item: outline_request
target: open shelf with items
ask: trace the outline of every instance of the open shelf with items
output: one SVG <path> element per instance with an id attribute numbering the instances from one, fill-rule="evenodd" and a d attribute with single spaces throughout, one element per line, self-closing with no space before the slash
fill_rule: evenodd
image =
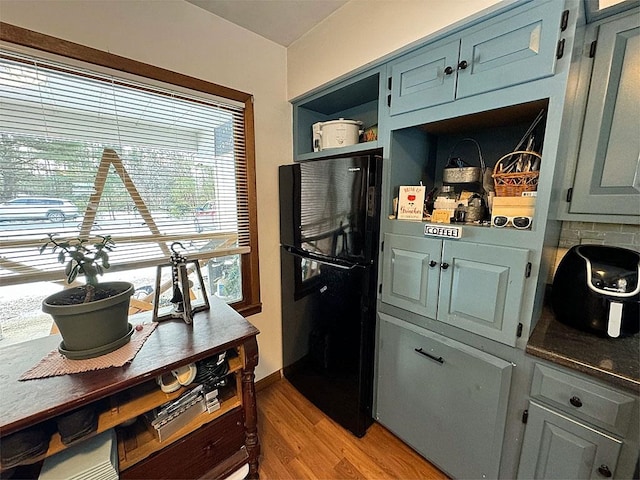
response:
<path id="1" fill-rule="evenodd" d="M 530 136 L 534 138 L 530 149 L 542 154 L 548 99 L 530 102 L 399 129 L 391 130 L 390 150 L 389 154 L 391 163 L 389 184 L 390 194 L 385 213 L 392 219 L 395 215 L 393 199 L 398 196 L 399 187 L 403 185 L 424 185 L 427 193 L 435 194 L 445 184 L 452 187 L 458 198 L 462 191 L 481 194 L 493 190 L 493 175 L 496 162 L 513 151 L 524 142 L 525 148 Z M 456 159 L 460 159 L 464 167 L 482 167 L 482 160 L 486 166 L 484 176 L 480 176 L 478 181 L 466 183 L 444 182 L 444 169 Z M 533 124 L 537 125 L 529 135 L 525 135 Z M 544 159 L 539 162 L 539 168 L 544 168 Z M 484 197 L 490 204 L 492 195 Z M 535 122 L 541 113 L 546 116 Z M 465 225 L 480 225 L 477 223 Z"/>
<path id="2" fill-rule="evenodd" d="M 112 368 L 72 375 L 64 375 L 20 382 L 18 377 L 59 343 L 59 336 L 52 336 L 9 347 L 0 351 L 0 373 L 6 380 L 0 402 L 2 417 L 0 432 L 3 437 L 34 427 L 54 425 L 57 417 L 80 408 L 92 406 L 98 414 L 97 430 L 66 446 L 57 431 L 51 435 L 46 453 L 25 459 L 17 466 L 15 474 L 22 478 L 37 478 L 43 460 L 110 429 L 117 429 L 118 467 L 121 478 L 174 478 L 178 475 L 169 451 L 175 448 L 193 450 L 193 457 L 203 457 L 190 463 L 186 471 L 190 478 L 198 478 L 213 470 L 218 475 L 227 475 L 246 464 L 250 467 L 250 478 L 257 477 L 259 443 L 257 433 L 255 396 L 253 374 L 257 361 L 256 329 L 223 302 L 213 298 L 211 311 L 196 313 L 192 326 L 178 321 L 163 322 L 156 329 L 130 364 L 122 368 Z M 155 380 L 158 376 L 177 368 L 218 356 L 227 351 L 228 371 L 224 374 L 228 379 L 227 384 L 218 388 L 219 408 L 209 413 L 205 411 L 187 419 L 179 429 L 160 441 L 147 424 L 144 415 L 174 400 L 198 385 L 194 382 L 171 393 L 163 393 Z M 215 455 L 202 454 L 214 438 L 226 446 L 217 449 Z M 50 395 L 37 394 L 43 386 Z"/>
<path id="3" fill-rule="evenodd" d="M 99 411 L 96 431 L 86 436 L 83 440 L 113 428 L 119 427 L 168 402 L 177 398 L 196 385 L 192 384 L 170 393 L 165 393 L 161 391 L 155 380 L 153 380 L 112 396 L 96 405 Z M 234 375 L 235 382 L 220 393 L 220 409 L 210 414 L 206 412 L 170 438 L 162 442 L 150 442 L 144 441 L 135 443 L 140 447 L 133 450 L 125 450 L 124 441 L 120 431 L 118 435 L 120 456 L 120 469 L 124 470 L 152 453 L 179 439 L 185 435 L 233 409 L 242 406 L 240 379 L 238 372 L 242 371 L 242 364 L 239 356 L 229 359 L 229 375 Z M 39 456 L 28 459 L 25 463 L 37 463 L 48 457 L 56 454 L 75 444 L 65 445 L 62 441 L 59 432 L 53 432 L 47 452 Z M 131 445 L 131 434 L 126 437 Z M 145 425 L 139 419 L 135 424 Z M 148 438 L 154 438 L 149 434 Z"/>
<path id="4" fill-rule="evenodd" d="M 360 143 L 343 147 L 327 149 L 323 151 L 314 151 L 313 125 L 318 122 L 323 122 L 341 119 L 362 121 L 361 131 L 378 127 L 380 115 L 380 104 L 383 75 L 381 67 L 362 73 L 293 102 L 294 142 L 294 160 L 307 160 L 334 153 L 351 153 L 379 147 L 377 137 L 365 142 L 361 135 Z"/>
<path id="5" fill-rule="evenodd" d="M 211 413 L 204 412 L 200 414 L 193 420 L 163 441 L 159 441 L 150 430 L 143 419 L 138 419 L 133 425 L 121 428 L 118 433 L 118 451 L 120 472 L 124 471 L 140 462 L 154 453 L 163 449 L 207 424 L 226 414 L 236 408 L 242 406 L 242 399 L 238 389 L 240 380 L 237 374 L 233 377 L 237 380 L 231 385 L 221 390 L 219 398 L 220 404 L 220 409 Z"/>

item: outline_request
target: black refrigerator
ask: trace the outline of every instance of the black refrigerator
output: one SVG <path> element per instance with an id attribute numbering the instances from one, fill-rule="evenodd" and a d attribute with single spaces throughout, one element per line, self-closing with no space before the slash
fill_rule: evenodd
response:
<path id="1" fill-rule="evenodd" d="M 372 422 L 372 411 L 377 270 L 382 160 L 381 151 L 371 151 L 352 156 L 331 157 L 279 167 L 283 359 L 285 377 L 307 398 L 331 418 L 360 438 Z"/>

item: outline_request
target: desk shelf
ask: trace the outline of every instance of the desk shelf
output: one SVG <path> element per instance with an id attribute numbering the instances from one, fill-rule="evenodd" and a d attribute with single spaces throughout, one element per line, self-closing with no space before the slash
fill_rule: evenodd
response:
<path id="1" fill-rule="evenodd" d="M 0 349 L 0 375 L 3 379 L 3 393 L 0 397 L 0 436 L 6 436 L 26 428 L 54 422 L 56 417 L 92 404 L 98 411 L 98 427 L 93 436 L 113 428 L 117 429 L 120 473 L 125 476 L 129 470 L 139 476 L 156 469 L 154 478 L 171 478 L 171 455 L 163 453 L 175 448 L 194 451 L 214 437 L 229 447 L 223 452 L 205 456 L 190 464 L 188 478 L 198 478 L 210 471 L 226 475 L 246 463 L 250 465 L 249 478 L 257 478 L 259 446 L 255 398 L 254 371 L 258 358 L 256 337 L 258 330 L 222 301 L 212 296 L 210 311 L 196 313 L 192 325 L 171 321 L 163 322 L 150 337 L 131 363 L 124 367 L 25 381 L 18 380 L 21 375 L 59 343 L 59 337 L 54 335 Z M 162 392 L 155 381 L 157 377 L 179 367 L 214 357 L 234 349 L 237 355 L 227 355 L 230 382 L 219 390 L 220 409 L 211 413 L 202 413 L 164 441 L 159 442 L 140 417 L 146 413 L 178 397 L 197 384 L 189 385 L 169 394 Z M 37 478 L 42 460 L 76 444 L 64 445 L 57 431 L 52 435 L 47 453 L 24 461 L 14 475 L 23 478 Z M 145 461 L 152 456 L 154 467 Z"/>

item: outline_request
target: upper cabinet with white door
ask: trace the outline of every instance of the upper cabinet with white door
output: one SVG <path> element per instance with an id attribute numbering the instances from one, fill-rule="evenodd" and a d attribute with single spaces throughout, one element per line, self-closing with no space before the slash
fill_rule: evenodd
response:
<path id="1" fill-rule="evenodd" d="M 391 92 L 388 100 L 391 116 L 452 101 L 458 99 L 553 75 L 557 55 L 562 53 L 563 44 L 560 38 L 561 31 L 566 27 L 566 13 L 558 13 L 558 2 L 552 1 L 542 5 L 538 2 L 520 7 L 516 12 L 506 12 L 477 28 L 469 28 L 456 38 L 450 37 L 436 45 L 427 45 L 390 63 Z"/>
<path id="2" fill-rule="evenodd" d="M 584 48 L 575 62 L 578 73 L 577 92 L 570 121 L 572 130 L 567 129 L 568 158 L 574 160 L 573 168 L 567 168 L 560 215 L 562 219 L 585 220 L 637 224 L 640 220 L 640 10 L 635 8 L 628 12 L 587 27 L 585 33 Z"/>

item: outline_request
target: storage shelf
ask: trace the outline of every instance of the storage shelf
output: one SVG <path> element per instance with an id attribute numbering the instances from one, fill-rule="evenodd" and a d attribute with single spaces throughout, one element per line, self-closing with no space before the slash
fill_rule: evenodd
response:
<path id="1" fill-rule="evenodd" d="M 548 109 L 548 98 L 535 101 L 504 107 L 437 121 L 421 125 L 420 128 L 426 132 L 435 135 L 457 134 L 470 132 L 472 134 L 477 131 L 483 129 L 489 130 L 504 127 L 508 125 L 512 125 L 525 124 L 533 119 L 543 109 Z"/>
<path id="2" fill-rule="evenodd" d="M 45 337 L 1 349 L 3 376 L 8 386 L 0 397 L 3 413 L 0 433 L 3 437 L 32 428 L 45 428 L 69 412 L 80 408 L 91 407 L 97 412 L 98 425 L 96 431 L 67 446 L 62 443 L 58 433 L 50 435 L 47 453 L 9 468 L 15 478 L 38 478 L 44 459 L 73 446 L 78 446 L 86 439 L 114 428 L 117 434 L 121 478 L 153 477 L 158 479 L 189 478 L 203 478 L 209 471 L 228 473 L 227 468 L 238 467 L 236 453 L 243 447 L 251 478 L 257 478 L 259 445 L 257 434 L 254 371 L 258 362 L 257 329 L 218 297 L 210 297 L 210 310 L 195 313 L 192 327 L 180 321 L 163 322 L 130 364 L 123 368 L 112 368 L 75 375 L 54 376 L 45 380 L 47 395 L 43 395 L 42 381 L 19 382 L 20 375 L 60 343 L 56 336 Z M 170 372 L 178 367 L 209 360 L 214 362 L 226 351 L 228 381 L 219 391 L 220 408 L 211 414 L 195 410 L 173 425 L 174 429 L 159 442 L 155 431 L 146 429 L 146 414 L 194 388 L 198 381 L 169 394 L 163 393 L 155 381 L 158 376 Z M 175 462 L 176 449 L 188 456 L 191 461 Z M 215 446 L 211 437 L 222 440 Z M 211 450 L 203 451 L 201 446 L 210 446 Z"/>
<path id="3" fill-rule="evenodd" d="M 222 408 L 212 413 L 204 412 L 164 441 L 159 442 L 143 421 L 139 420 L 132 426 L 126 428 L 118 437 L 119 470 L 123 471 L 148 457 L 152 454 L 179 440 L 204 425 L 218 418 L 234 409 L 242 406 L 242 402 L 234 386 L 221 393 L 219 400 Z"/>
<path id="4" fill-rule="evenodd" d="M 384 75 L 383 69 L 378 67 L 360 74 L 346 81 L 338 83 L 326 89 L 293 102 L 294 142 L 294 160 L 299 161 L 314 159 L 323 156 L 360 151 L 367 149 L 378 148 L 378 142 L 374 141 L 343 148 L 326 150 L 322 152 L 313 152 L 313 134 L 312 130 L 315 123 L 336 120 L 340 118 L 361 121 L 363 129 L 379 126 L 380 118 L 380 111 L 381 79 Z"/>
<path id="5" fill-rule="evenodd" d="M 346 147 L 325 149 L 321 151 L 301 154 L 296 157 L 297 161 L 313 160 L 319 158 L 323 158 L 336 155 L 348 155 L 354 153 L 358 153 L 369 150 L 378 148 L 379 145 L 378 141 L 370 141 L 348 146 Z"/>
<path id="6" fill-rule="evenodd" d="M 524 229 L 517 229 L 511 226 L 503 227 L 494 227 L 489 223 L 476 223 L 472 222 L 458 223 L 444 223 L 432 222 L 428 220 L 416 221 L 418 220 L 400 220 L 393 218 L 393 215 L 388 219 L 394 222 L 412 224 L 418 224 L 422 226 L 423 229 L 425 225 L 444 227 L 460 227 L 464 229 L 470 228 L 474 228 L 486 230 L 489 229 L 493 231 L 508 234 L 511 232 L 519 232 L 518 234 L 524 233 L 532 231 L 532 228 Z"/>
<path id="7" fill-rule="evenodd" d="M 385 217 L 383 221 L 385 232 L 398 235 L 402 235 L 419 238 L 443 238 L 430 235 L 424 235 L 425 225 L 442 227 L 457 226 L 462 227 L 462 234 L 460 240 L 465 241 L 470 241 L 483 244 L 492 245 L 510 246 L 517 245 L 528 245 L 537 234 L 537 228 L 535 220 L 531 229 L 521 230 L 510 227 L 502 228 L 492 227 L 488 225 L 468 224 L 455 224 L 435 223 L 423 221 L 414 221 L 391 219 Z"/>
<path id="8" fill-rule="evenodd" d="M 51 438 L 47 452 L 41 455 L 30 458 L 20 464 L 26 465 L 39 462 L 64 450 L 69 447 L 98 434 L 127 422 L 167 402 L 177 398 L 193 386 L 182 387 L 178 390 L 168 394 L 161 391 L 155 380 L 153 380 L 111 397 L 111 408 L 98 414 L 97 430 L 73 443 L 66 446 L 62 441 L 59 432 L 55 432 Z M 221 402 L 221 409 L 211 414 L 205 413 L 206 417 L 201 418 L 202 423 L 195 422 L 195 426 L 191 424 L 176 434 L 176 438 L 171 437 L 169 442 L 158 443 L 158 449 L 164 448 L 164 446 L 189 433 L 203 424 L 215 419 L 232 409 L 242 405 L 242 401 L 234 394 L 232 397 Z M 229 365 L 229 375 L 234 374 L 242 369 L 242 360 L 239 356 L 228 359 Z M 236 373 L 236 383 L 233 390 L 239 392 L 238 377 Z"/>

